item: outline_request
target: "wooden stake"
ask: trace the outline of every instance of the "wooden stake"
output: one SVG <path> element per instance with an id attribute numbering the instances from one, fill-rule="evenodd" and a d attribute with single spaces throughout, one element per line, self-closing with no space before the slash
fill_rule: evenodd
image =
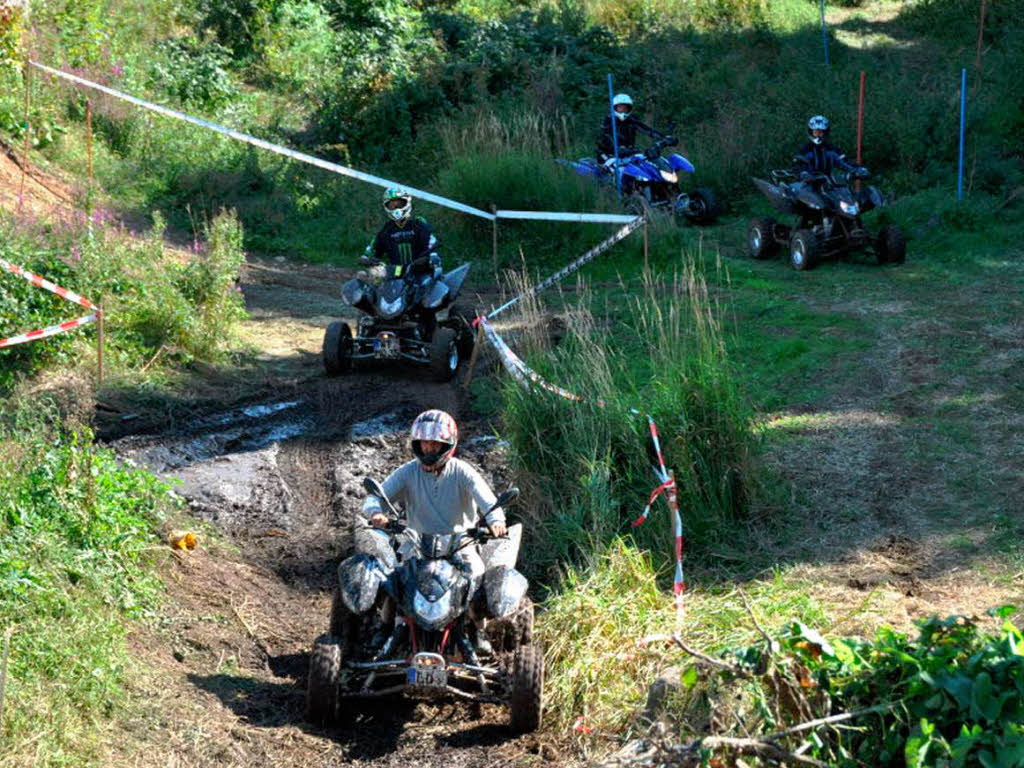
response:
<path id="1" fill-rule="evenodd" d="M 10 646 L 11 637 L 14 632 L 14 625 L 7 627 L 4 638 L 4 645 L 2 663 L 0 663 L 0 726 L 2 726 L 2 720 L 8 659 Z"/>
<path id="2" fill-rule="evenodd" d="M 21 213 L 24 201 L 25 185 L 27 171 L 30 140 L 30 129 L 29 116 L 31 100 L 30 99 L 30 88 L 31 82 L 29 65 L 26 58 L 23 73 L 23 78 L 25 91 L 24 104 L 24 128 L 25 132 L 24 136 L 21 169 L 21 176 L 18 206 L 18 212 Z"/>
<path id="3" fill-rule="evenodd" d="M 643 238 L 644 260 L 644 269 L 645 273 L 649 271 L 649 226 L 648 228 L 649 219 L 645 214 L 643 226 Z"/>
<path id="4" fill-rule="evenodd" d="M 91 108 L 91 99 L 86 99 L 86 111 L 85 115 L 87 146 L 88 172 L 88 176 L 90 187 L 90 191 L 94 178 L 93 155 L 92 109 Z"/>
<path id="5" fill-rule="evenodd" d="M 492 261 L 494 278 L 497 283 L 498 278 L 498 230 L 497 207 L 492 203 L 491 212 L 496 215 L 492 222 Z"/>
<path id="6" fill-rule="evenodd" d="M 477 327 L 477 335 L 476 339 L 469 363 L 467 373 L 463 384 L 463 388 L 468 390 L 472 380 L 474 372 L 479 356 L 480 350 L 485 341 L 484 331 L 482 323 Z"/>
<path id="7" fill-rule="evenodd" d="M 862 148 L 863 142 L 864 120 L 865 94 L 865 84 L 866 74 L 864 70 L 860 71 L 859 86 L 858 116 L 857 129 L 857 155 L 856 160 L 859 167 L 862 163 Z M 859 178 L 856 183 L 856 188 L 859 192 L 861 185 Z"/>
<path id="8" fill-rule="evenodd" d="M 104 376 L 104 313 L 102 309 L 102 302 L 101 300 L 97 314 L 98 333 L 97 338 L 98 350 L 98 385 L 102 387 Z"/>

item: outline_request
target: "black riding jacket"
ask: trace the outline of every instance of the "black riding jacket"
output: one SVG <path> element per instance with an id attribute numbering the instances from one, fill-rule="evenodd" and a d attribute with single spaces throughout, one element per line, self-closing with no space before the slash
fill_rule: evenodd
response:
<path id="1" fill-rule="evenodd" d="M 366 255 L 394 265 L 407 265 L 416 259 L 430 255 L 432 264 L 440 264 L 440 259 L 437 253 L 439 246 L 438 240 L 425 220 L 417 217 L 409 219 L 403 227 L 392 221 L 388 221 L 378 233 L 366 250 Z M 425 270 L 433 267 L 424 267 Z"/>
<path id="2" fill-rule="evenodd" d="M 799 151 L 796 157 L 797 161 L 796 166 L 798 171 L 803 172 L 828 174 L 835 166 L 847 171 L 853 171 L 858 167 L 848 162 L 840 149 L 826 142 L 818 145 L 808 141 Z"/>
<path id="3" fill-rule="evenodd" d="M 638 130 L 654 138 L 661 138 L 662 134 L 644 123 L 630 113 L 626 119 L 617 121 L 616 126 L 618 148 L 620 156 L 635 153 L 636 134 Z M 612 131 L 612 115 L 605 115 L 597 145 L 597 153 L 599 157 L 611 157 L 614 153 L 614 147 Z"/>

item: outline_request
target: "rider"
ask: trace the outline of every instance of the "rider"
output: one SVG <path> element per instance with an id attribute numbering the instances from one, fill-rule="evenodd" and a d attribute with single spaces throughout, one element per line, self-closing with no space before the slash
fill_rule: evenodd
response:
<path id="1" fill-rule="evenodd" d="M 614 96 L 612 104 L 617 123 L 615 127 L 620 158 L 636 154 L 636 134 L 638 130 L 655 139 L 662 139 L 664 135 L 639 120 L 633 113 L 633 101 L 628 94 L 621 93 Z M 614 157 L 614 149 L 612 119 L 611 115 L 605 115 L 597 146 L 597 156 L 603 165 Z"/>
<path id="2" fill-rule="evenodd" d="M 426 256 L 426 261 L 413 267 L 413 273 L 422 276 L 440 274 L 441 260 L 438 254 L 438 240 L 423 217 L 412 217 L 412 195 L 400 188 L 388 188 L 383 193 L 382 204 L 388 220 L 367 247 L 365 253 L 366 257 L 379 260 L 397 266 L 408 267 L 416 260 Z M 435 314 L 427 312 L 424 316 L 424 324 L 429 338 L 436 324 Z"/>
<path id="3" fill-rule="evenodd" d="M 495 494 L 477 470 L 466 462 L 454 457 L 458 439 L 458 430 L 454 418 L 443 410 L 424 411 L 413 422 L 411 430 L 411 445 L 415 458 L 394 470 L 383 483 L 383 489 L 392 502 L 404 504 L 407 527 L 419 533 L 430 534 L 460 533 L 475 527 L 482 513 L 492 536 L 506 536 L 507 530 L 504 512 L 501 508 L 491 509 L 496 501 Z M 367 495 L 361 511 L 374 528 L 384 528 L 389 522 L 377 495 Z M 484 565 L 477 546 L 468 546 L 460 552 L 473 577 L 480 577 L 484 572 Z M 482 633 L 477 632 L 477 648 L 483 651 L 489 649 Z M 407 557 L 410 548 L 403 545 L 399 555 Z"/>
<path id="4" fill-rule="evenodd" d="M 828 174 L 836 167 L 858 175 L 866 175 L 866 169 L 849 163 L 840 149 L 829 142 L 830 121 L 822 115 L 815 115 L 807 121 L 807 131 L 810 141 L 803 146 L 794 158 L 801 181 L 806 183 L 814 174 Z"/>

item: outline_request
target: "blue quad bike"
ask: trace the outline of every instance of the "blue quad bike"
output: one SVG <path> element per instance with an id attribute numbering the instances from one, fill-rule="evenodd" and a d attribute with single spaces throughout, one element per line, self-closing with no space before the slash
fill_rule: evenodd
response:
<path id="1" fill-rule="evenodd" d="M 711 224 L 722 212 L 723 206 L 715 193 L 709 188 L 701 187 L 688 194 L 681 190 L 680 182 L 682 175 L 694 173 L 695 167 L 687 158 L 675 153 L 662 156 L 664 149 L 678 145 L 678 138 L 665 135 L 642 152 L 620 158 L 618 164 L 622 179 L 621 195 L 629 208 L 640 215 L 657 210 L 667 211 L 695 224 Z M 575 161 L 560 159 L 555 161 L 572 169 L 581 176 L 595 179 L 601 183 L 615 185 L 615 177 L 612 168 L 588 156 Z"/>
<path id="2" fill-rule="evenodd" d="M 358 366 L 391 362 L 404 362 L 426 367 L 435 381 L 447 382 L 454 376 L 460 362 L 471 354 L 474 343 L 471 312 L 456 303 L 471 265 L 464 264 L 449 272 L 419 269 L 427 266 L 429 257 L 420 257 L 407 266 L 387 264 L 364 255 L 359 262 L 384 272 L 379 281 L 357 278 L 347 281 L 342 288 L 342 297 L 345 302 L 362 313 L 354 328 L 346 321 L 332 321 L 326 330 L 322 348 L 322 358 L 327 376 L 336 376 L 348 373 Z M 446 309 L 446 316 L 435 320 L 437 314 Z"/>
<path id="3" fill-rule="evenodd" d="M 538 729 L 542 712 L 544 665 L 542 649 L 533 639 L 534 606 L 527 595 L 528 581 L 515 567 L 523 526 L 511 525 L 506 536 L 494 539 L 485 528 L 450 534 L 421 534 L 405 527 L 379 483 L 366 477 L 364 487 L 381 500 L 391 520 L 385 529 L 358 528 L 354 553 L 340 563 L 327 633 L 316 638 L 310 659 L 306 703 L 308 720 L 329 726 L 351 721 L 362 710 L 361 701 L 391 697 L 442 698 L 501 704 L 509 709 L 511 729 L 520 734 Z M 478 545 L 485 569 L 482 575 L 474 574 L 459 551 Z M 508 505 L 519 493 L 512 487 L 500 494 L 494 507 Z M 489 639 L 486 647 L 474 641 L 483 630 Z"/>

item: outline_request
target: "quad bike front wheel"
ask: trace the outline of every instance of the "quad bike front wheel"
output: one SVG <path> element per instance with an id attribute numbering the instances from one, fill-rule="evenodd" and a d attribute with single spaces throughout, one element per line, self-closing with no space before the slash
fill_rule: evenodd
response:
<path id="1" fill-rule="evenodd" d="M 307 717 L 311 722 L 323 725 L 331 723 L 338 715 L 338 691 L 342 662 L 342 645 L 338 638 L 332 635 L 321 635 L 316 639 L 311 656 L 307 685 L 306 708 Z"/>
<path id="2" fill-rule="evenodd" d="M 471 356 L 475 343 L 473 323 L 475 316 L 470 310 L 457 303 L 453 303 L 448 309 L 448 319 L 452 323 L 451 327 L 456 330 L 459 355 L 463 359 L 467 359 Z"/>
<path id="3" fill-rule="evenodd" d="M 495 649 L 500 652 L 511 653 L 523 646 L 531 644 L 533 639 L 534 609 L 532 601 L 528 596 L 524 596 L 515 611 L 509 616 L 501 619 L 489 620 L 487 626 L 487 633 Z"/>
<path id="4" fill-rule="evenodd" d="M 709 188 L 697 188 L 689 196 L 689 203 L 683 212 L 685 217 L 690 221 L 697 224 L 712 224 L 722 212 L 723 206 L 716 193 Z"/>
<path id="5" fill-rule="evenodd" d="M 529 733 L 538 729 L 541 721 L 544 677 L 544 662 L 541 650 L 537 645 L 529 644 L 520 647 L 515 653 L 512 663 L 512 683 L 509 703 L 510 711 L 510 726 L 514 733 Z"/>
<path id="6" fill-rule="evenodd" d="M 747 238 L 748 250 L 752 258 L 760 260 L 768 259 L 776 255 L 778 251 L 778 244 L 775 239 L 775 232 L 776 222 L 773 218 L 753 218 L 748 227 L 748 234 Z"/>
<path id="7" fill-rule="evenodd" d="M 352 370 L 352 359 L 354 344 L 351 327 L 343 321 L 335 321 L 330 324 L 325 333 L 322 350 L 322 356 L 324 367 L 328 376 L 335 376 L 347 373 Z"/>
<path id="8" fill-rule="evenodd" d="M 893 225 L 886 225 L 877 234 L 874 245 L 876 257 L 879 264 L 891 263 L 898 264 L 904 263 L 906 254 L 906 247 L 905 238 L 900 227 Z"/>
<path id="9" fill-rule="evenodd" d="M 460 361 L 459 347 L 456 333 L 453 329 L 439 326 L 435 329 L 430 346 L 430 368 L 433 378 L 440 382 L 448 382 L 454 377 Z"/>
<path id="10" fill-rule="evenodd" d="M 812 269 L 816 264 L 819 248 L 817 237 L 810 230 L 800 229 L 795 232 L 790 241 L 790 264 L 797 272 Z"/>

